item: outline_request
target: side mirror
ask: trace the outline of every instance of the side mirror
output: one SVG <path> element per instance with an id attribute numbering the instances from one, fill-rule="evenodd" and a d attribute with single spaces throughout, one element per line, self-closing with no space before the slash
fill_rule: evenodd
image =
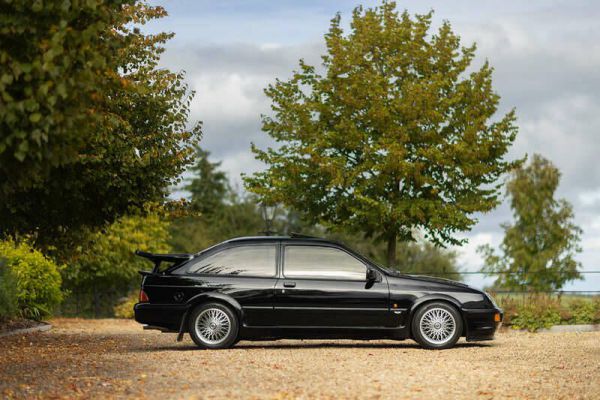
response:
<path id="1" fill-rule="evenodd" d="M 378 280 L 379 279 L 379 275 L 377 271 L 373 269 L 369 268 L 368 267 L 366 274 L 366 281 L 369 282 L 374 282 Z"/>

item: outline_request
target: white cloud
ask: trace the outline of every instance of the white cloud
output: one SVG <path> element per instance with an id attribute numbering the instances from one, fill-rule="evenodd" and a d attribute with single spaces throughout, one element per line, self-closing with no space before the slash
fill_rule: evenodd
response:
<path id="1" fill-rule="evenodd" d="M 191 82 L 191 85 L 197 94 L 192 104 L 192 113 L 206 120 L 210 119 L 218 120 L 222 119 L 257 118 L 265 107 L 265 101 L 258 96 L 264 83 L 265 78 L 252 75 L 236 73 L 225 73 L 221 74 L 197 74 Z"/>
<path id="2" fill-rule="evenodd" d="M 251 153 L 247 151 L 240 151 L 225 158 L 222 165 L 223 169 L 229 172 L 230 177 L 235 185 L 240 188 L 242 187 L 241 175 L 245 174 L 249 175 L 263 168 L 263 165 L 253 157 Z"/>
<path id="3" fill-rule="evenodd" d="M 273 50 L 277 50 L 282 48 L 283 46 L 279 43 L 264 43 L 259 46 L 260 50 L 264 51 Z"/>
<path id="4" fill-rule="evenodd" d="M 498 234 L 491 232 L 482 232 L 467 236 L 469 240 L 468 243 L 460 247 L 453 248 L 458 254 L 458 262 L 463 270 L 476 271 L 482 268 L 483 264 L 481 257 L 477 251 L 478 247 L 484 245 L 489 245 L 496 246 L 500 240 Z"/>
<path id="5" fill-rule="evenodd" d="M 538 111 L 523 117 L 520 126 L 520 134 L 516 143 L 515 149 L 530 153 L 539 152 L 552 161 L 561 169 L 563 175 L 561 190 L 571 201 L 577 200 L 582 189 L 592 188 L 600 186 L 600 164 L 596 162 L 599 148 L 596 144 L 595 132 L 600 132 L 600 115 L 597 110 L 600 105 L 600 99 L 584 94 L 576 94 L 548 100 L 540 105 Z"/>
<path id="6" fill-rule="evenodd" d="M 591 206 L 600 203 L 600 188 L 599 188 L 591 190 L 585 191 L 584 191 L 579 194 L 579 200 L 583 206 Z M 599 225 L 597 226 L 600 226 L 600 222 L 599 220 Z"/>

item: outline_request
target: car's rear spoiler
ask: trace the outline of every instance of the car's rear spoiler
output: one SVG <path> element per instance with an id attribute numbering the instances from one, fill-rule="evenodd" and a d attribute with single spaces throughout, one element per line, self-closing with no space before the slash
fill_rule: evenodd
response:
<path id="1" fill-rule="evenodd" d="M 162 262 L 173 263 L 173 265 L 180 264 L 193 258 L 194 254 L 160 254 L 152 253 L 136 250 L 135 254 L 141 257 L 143 257 L 153 262 L 154 263 L 154 267 L 151 273 L 155 273 L 159 272 L 159 267 Z M 149 271 L 138 271 L 143 275 L 150 273 Z"/>

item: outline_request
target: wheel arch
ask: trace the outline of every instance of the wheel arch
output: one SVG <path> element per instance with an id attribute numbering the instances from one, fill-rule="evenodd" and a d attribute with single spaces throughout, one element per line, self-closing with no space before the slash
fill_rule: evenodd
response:
<path id="1" fill-rule="evenodd" d="M 433 294 L 424 296 L 416 300 L 410 308 L 408 317 L 407 321 L 408 325 L 408 331 L 412 339 L 412 328 L 414 315 L 417 311 L 417 310 L 426 305 L 433 302 L 440 302 L 445 303 L 455 308 L 459 314 L 461 318 L 462 322 L 462 329 L 461 336 L 466 336 L 467 332 L 467 326 L 464 314 L 461 309 L 462 305 L 457 299 L 451 296 L 442 294 Z"/>
<path id="2" fill-rule="evenodd" d="M 178 341 L 181 341 L 183 334 L 188 332 L 187 331 L 189 317 L 193 310 L 199 305 L 211 302 L 219 303 L 229 307 L 232 309 L 238 318 L 240 327 L 243 322 L 243 309 L 237 300 L 225 294 L 216 292 L 210 292 L 208 293 L 201 293 L 189 299 L 187 303 L 188 307 L 181 320 L 179 330 Z"/>

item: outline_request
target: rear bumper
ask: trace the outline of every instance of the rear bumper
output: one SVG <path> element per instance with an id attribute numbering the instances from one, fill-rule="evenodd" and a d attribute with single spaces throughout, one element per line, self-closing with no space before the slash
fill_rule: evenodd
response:
<path id="1" fill-rule="evenodd" d="M 169 330 L 178 331 L 183 317 L 188 309 L 188 305 L 169 305 L 145 303 L 137 303 L 134 307 L 135 320 L 142 324 L 165 328 Z"/>
<path id="2" fill-rule="evenodd" d="M 466 326 L 466 341 L 475 341 L 492 340 L 497 330 L 501 325 L 503 318 L 503 310 L 496 308 L 490 309 L 462 309 Z M 497 321 L 496 315 L 499 315 L 499 321 Z"/>

